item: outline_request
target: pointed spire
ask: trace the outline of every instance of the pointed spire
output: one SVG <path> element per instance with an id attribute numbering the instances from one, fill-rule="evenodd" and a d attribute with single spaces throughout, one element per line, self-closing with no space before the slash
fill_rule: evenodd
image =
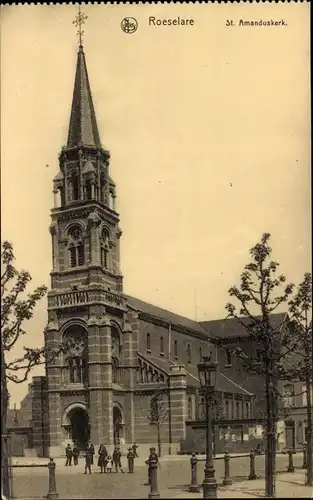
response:
<path id="1" fill-rule="evenodd" d="M 71 113 L 68 136 L 67 147 L 71 148 L 80 145 L 99 147 L 101 147 L 100 139 L 98 129 L 92 97 L 87 70 L 85 56 L 82 45 L 80 44 L 77 59 L 76 74 L 75 79 Z"/>

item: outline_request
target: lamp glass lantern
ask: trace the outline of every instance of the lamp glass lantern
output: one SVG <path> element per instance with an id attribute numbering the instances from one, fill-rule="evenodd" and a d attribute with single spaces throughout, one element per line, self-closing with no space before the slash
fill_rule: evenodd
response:
<path id="1" fill-rule="evenodd" d="M 213 390 L 216 384 L 217 363 L 213 361 L 212 361 L 210 357 L 205 356 L 200 364 L 197 365 L 201 387 Z"/>

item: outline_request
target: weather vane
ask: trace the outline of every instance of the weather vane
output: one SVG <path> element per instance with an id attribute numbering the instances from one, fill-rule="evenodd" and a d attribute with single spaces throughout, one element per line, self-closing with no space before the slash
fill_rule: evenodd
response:
<path id="1" fill-rule="evenodd" d="M 82 46 L 82 41 L 84 33 L 84 32 L 82 29 L 82 25 L 85 24 L 86 19 L 87 21 L 88 16 L 81 12 L 81 9 L 79 5 L 79 10 L 73 22 L 74 25 L 78 28 L 77 30 L 77 34 L 79 42 L 79 46 Z"/>

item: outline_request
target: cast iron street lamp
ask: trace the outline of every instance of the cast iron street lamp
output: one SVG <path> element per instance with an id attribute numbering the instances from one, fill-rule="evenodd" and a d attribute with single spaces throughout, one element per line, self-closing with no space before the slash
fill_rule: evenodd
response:
<path id="1" fill-rule="evenodd" d="M 213 362 L 210 357 L 203 357 L 202 362 L 197 366 L 201 387 L 204 388 L 205 395 L 206 415 L 206 452 L 205 475 L 204 480 L 202 485 L 203 489 L 203 499 L 217 498 L 217 483 L 213 473 L 215 473 L 213 461 L 213 417 L 212 419 L 213 411 L 213 400 L 216 376 L 217 363 Z"/>

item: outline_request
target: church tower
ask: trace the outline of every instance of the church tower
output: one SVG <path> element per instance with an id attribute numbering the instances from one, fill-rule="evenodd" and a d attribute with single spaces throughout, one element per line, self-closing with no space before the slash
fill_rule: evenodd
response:
<path id="1" fill-rule="evenodd" d="M 110 175 L 110 154 L 101 144 L 81 36 L 81 27 L 85 16 L 80 11 L 76 18 L 80 43 L 78 49 L 76 71 L 67 142 L 59 156 L 59 171 L 53 182 L 53 188 L 55 205 L 51 212 L 51 226 L 53 265 L 51 275 L 51 289 L 48 294 L 48 324 L 45 331 L 45 345 L 48 350 L 57 348 L 61 342 L 68 342 L 72 347 L 46 366 L 47 392 L 49 419 L 49 453 L 56 457 L 68 442 L 75 442 L 83 449 L 89 438 L 95 446 L 101 443 L 113 444 L 117 435 L 121 438 L 124 427 L 129 434 L 123 438 L 132 442 L 133 423 L 131 410 L 124 413 L 123 407 L 132 408 L 132 391 L 136 374 L 135 349 L 126 301 L 122 293 L 123 279 L 120 268 L 120 238 L 119 217 L 115 207 L 116 187 Z"/>

